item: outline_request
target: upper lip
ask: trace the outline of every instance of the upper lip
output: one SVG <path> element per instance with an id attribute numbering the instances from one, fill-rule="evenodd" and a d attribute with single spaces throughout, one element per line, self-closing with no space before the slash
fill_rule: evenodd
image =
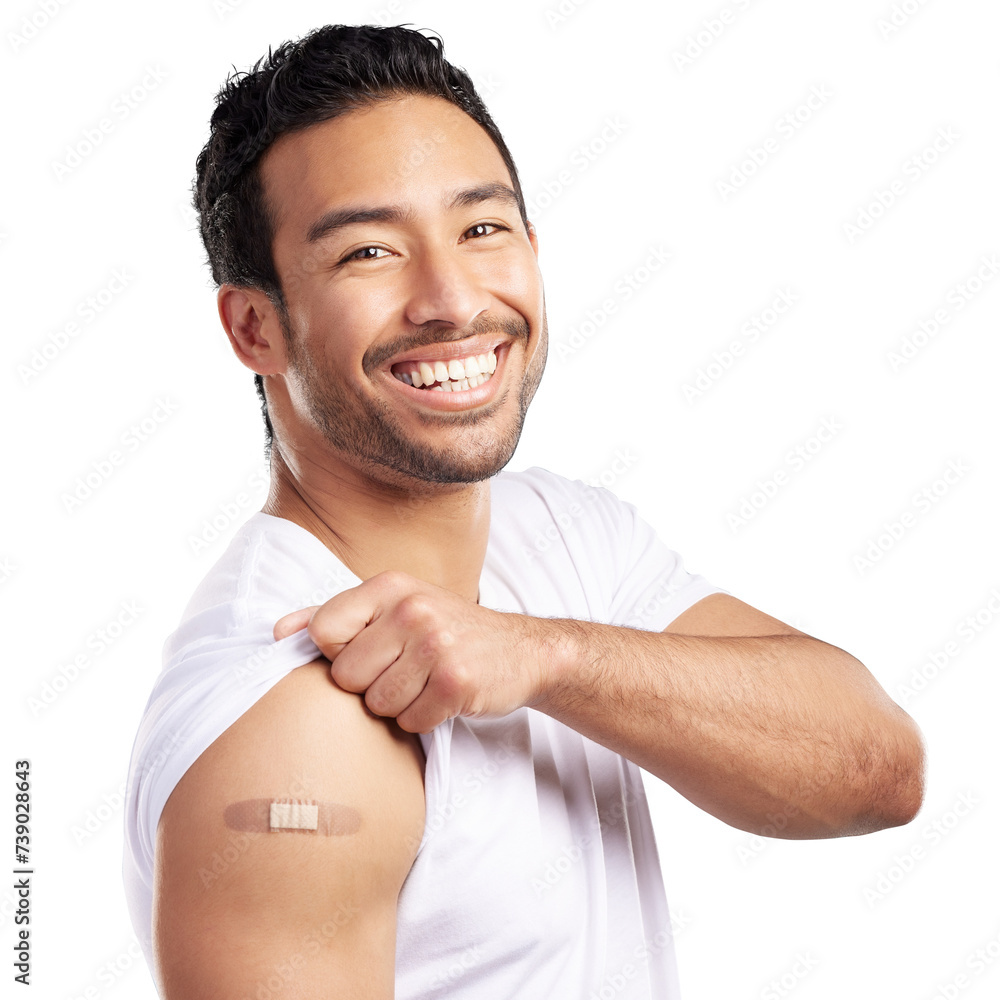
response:
<path id="1" fill-rule="evenodd" d="M 384 369 L 388 371 L 395 365 L 409 361 L 417 362 L 422 361 L 433 362 L 463 358 L 485 354 L 508 342 L 508 338 L 495 334 L 473 336 L 457 341 L 433 344 L 413 349 L 396 356 L 385 363 Z"/>

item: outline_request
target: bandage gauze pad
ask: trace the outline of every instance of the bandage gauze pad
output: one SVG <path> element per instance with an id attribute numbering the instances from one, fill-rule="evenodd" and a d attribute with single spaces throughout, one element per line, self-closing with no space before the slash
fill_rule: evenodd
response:
<path id="1" fill-rule="evenodd" d="M 307 830 L 314 831 L 318 829 L 318 806 L 314 804 L 295 802 L 271 802 L 270 807 L 269 818 L 271 830 Z"/>

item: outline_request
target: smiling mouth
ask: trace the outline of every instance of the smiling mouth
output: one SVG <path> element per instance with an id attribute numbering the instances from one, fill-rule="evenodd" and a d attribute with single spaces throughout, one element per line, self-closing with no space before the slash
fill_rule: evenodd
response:
<path id="1" fill-rule="evenodd" d="M 493 349 L 484 353 L 455 359 L 430 361 L 403 361 L 392 366 L 391 371 L 393 376 L 408 385 L 433 391 L 463 391 L 482 385 L 491 378 L 497 367 L 497 359 Z"/>

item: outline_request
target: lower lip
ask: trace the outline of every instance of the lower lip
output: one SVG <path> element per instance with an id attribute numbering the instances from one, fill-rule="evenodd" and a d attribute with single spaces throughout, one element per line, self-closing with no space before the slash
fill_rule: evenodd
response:
<path id="1" fill-rule="evenodd" d="M 390 370 L 386 373 L 388 378 L 404 395 L 433 409 L 444 411 L 458 411 L 484 404 L 494 398 L 497 392 L 497 385 L 510 346 L 506 344 L 493 350 L 497 360 L 496 369 L 486 382 L 466 390 L 441 391 L 414 387 L 395 377 Z"/>

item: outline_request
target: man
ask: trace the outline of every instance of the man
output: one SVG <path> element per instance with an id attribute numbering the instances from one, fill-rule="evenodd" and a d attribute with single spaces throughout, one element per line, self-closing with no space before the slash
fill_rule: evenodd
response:
<path id="1" fill-rule="evenodd" d="M 224 327 L 237 357 L 257 375 L 271 444 L 271 493 L 198 589 L 172 638 L 135 745 L 130 778 L 125 874 L 133 920 L 165 997 L 595 997 L 676 998 L 679 993 L 666 904 L 638 764 L 726 823 L 757 833 L 780 811 L 789 837 L 854 835 L 911 821 L 922 800 L 923 745 L 917 729 L 853 656 L 763 614 L 685 570 L 628 503 L 540 469 L 504 473 L 545 364 L 547 333 L 537 243 L 510 154 L 465 74 L 446 63 L 436 42 L 408 29 L 330 26 L 282 47 L 222 91 L 199 167 L 195 193 Z"/>

